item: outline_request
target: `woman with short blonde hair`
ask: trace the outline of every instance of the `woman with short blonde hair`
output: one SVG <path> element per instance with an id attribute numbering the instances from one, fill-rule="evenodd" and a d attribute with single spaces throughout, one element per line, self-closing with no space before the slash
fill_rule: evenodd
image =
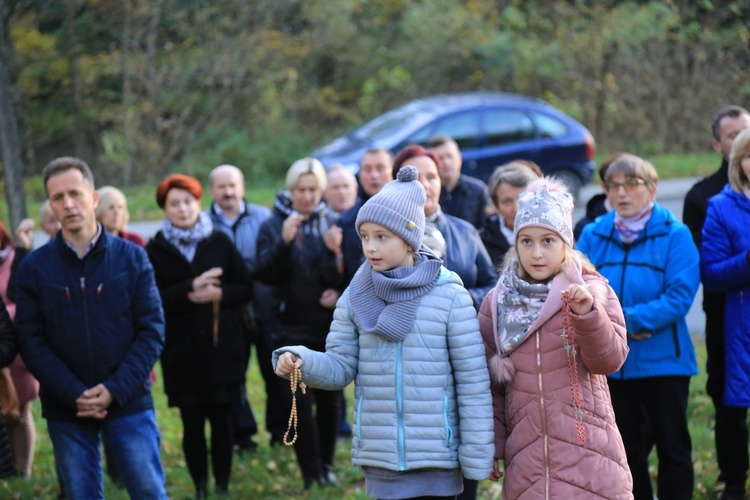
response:
<path id="1" fill-rule="evenodd" d="M 129 214 L 127 206 L 127 200 L 123 192 L 112 186 L 105 186 L 98 189 L 99 197 L 99 202 L 95 212 L 97 220 L 101 223 L 105 231 L 141 246 L 145 248 L 145 240 L 139 234 L 126 231 L 129 220 Z"/>

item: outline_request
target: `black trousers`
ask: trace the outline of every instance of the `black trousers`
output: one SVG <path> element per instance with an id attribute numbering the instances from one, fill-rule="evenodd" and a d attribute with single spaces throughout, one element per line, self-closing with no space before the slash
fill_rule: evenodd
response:
<path id="1" fill-rule="evenodd" d="M 246 448 L 252 446 L 252 436 L 256 434 L 258 429 L 256 420 L 251 406 L 247 397 L 246 386 L 243 384 L 238 387 L 239 393 L 239 399 L 235 402 L 231 404 L 231 420 L 234 443 L 242 448 Z M 257 335 L 257 329 L 243 328 L 243 349 L 245 372 L 247 372 L 251 356 L 252 345 Z"/>
<path id="2" fill-rule="evenodd" d="M 687 423 L 687 407 L 690 377 L 684 376 L 670 376 L 628 380 L 608 379 L 617 424 L 622 436 L 634 483 L 634 499 L 639 500 L 653 500 L 653 492 L 648 467 L 648 457 L 655 443 L 658 456 L 657 494 L 660 500 L 690 500 L 693 494 L 694 482 L 694 473 L 691 455 L 692 445 Z"/>
<path id="3" fill-rule="evenodd" d="M 724 482 L 729 487 L 744 488 L 750 463 L 748 448 L 747 408 L 726 407 L 723 403 L 725 376 L 724 315 L 723 308 L 717 311 L 710 309 L 706 311 L 707 385 L 707 391 L 713 402 L 715 410 L 715 443 L 720 474 L 719 480 Z"/>
<path id="4" fill-rule="evenodd" d="M 258 333 L 255 340 L 258 365 L 265 384 L 266 396 L 266 428 L 271 436 L 271 441 L 280 443 L 286 430 L 290 408 L 285 407 L 280 391 L 279 381 L 285 383 L 288 392 L 288 383 L 284 381 L 274 373 L 271 360 L 273 350 L 280 346 L 276 340 L 275 322 L 271 321 L 263 322 L 259 321 L 257 325 Z"/>
<path id="5" fill-rule="evenodd" d="M 183 407 L 179 407 L 183 425 L 183 449 L 189 472 L 199 495 L 208 493 L 208 450 L 205 432 L 205 421 L 209 420 L 211 431 L 211 442 L 210 451 L 212 468 L 217 489 L 227 491 L 231 471 L 232 457 L 232 434 L 230 412 L 230 407 L 227 403 L 223 405 L 207 405 Z"/>
<path id="6" fill-rule="evenodd" d="M 340 420 L 340 408 L 343 397 L 343 391 L 329 391 L 307 388 L 307 394 L 303 395 L 301 391 L 297 391 L 298 439 L 294 447 L 296 455 L 303 477 L 317 480 L 322 477 L 325 467 L 332 467 Z M 287 408 L 291 409 L 292 397 L 290 386 L 288 380 L 280 379 L 282 387 L 281 392 L 283 400 Z M 293 438 L 293 431 L 290 431 L 289 440 Z"/>

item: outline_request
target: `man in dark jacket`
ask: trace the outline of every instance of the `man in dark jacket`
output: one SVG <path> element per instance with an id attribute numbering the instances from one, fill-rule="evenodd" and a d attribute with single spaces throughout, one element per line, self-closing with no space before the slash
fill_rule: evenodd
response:
<path id="1" fill-rule="evenodd" d="M 428 149 L 436 154 L 439 160 L 439 174 L 442 186 L 439 203 L 443 213 L 457 217 L 470 223 L 477 229 L 481 228 L 488 213 L 487 209 L 491 204 L 486 184 L 480 180 L 461 174 L 462 155 L 456 142 L 450 137 L 443 135 L 437 135 L 428 140 Z"/>
<path id="2" fill-rule="evenodd" d="M 258 233 L 263 222 L 272 215 L 268 208 L 247 202 L 245 198 L 245 182 L 243 173 L 237 167 L 230 165 L 222 165 L 212 170 L 209 176 L 210 192 L 213 202 L 207 213 L 213 224 L 214 229 L 227 234 L 234 243 L 251 273 L 255 270 Z M 280 444 L 286 429 L 285 409 L 281 405 L 281 401 L 275 391 L 269 389 L 276 378 L 271 365 L 271 342 L 273 334 L 273 322 L 278 304 L 275 297 L 277 293 L 274 288 L 253 280 L 254 300 L 245 309 L 245 317 L 247 330 L 245 338 L 246 357 L 249 363 L 251 352 L 251 345 L 255 343 L 257 361 L 266 386 L 266 427 L 271 436 L 271 444 Z M 251 437 L 257 433 L 257 423 L 247 398 L 245 386 L 242 386 L 241 405 L 232 409 L 234 442 L 240 451 L 252 451 L 258 447 Z"/>
<path id="3" fill-rule="evenodd" d="M 747 408 L 725 407 L 723 401 L 725 364 L 724 333 L 724 317 L 725 293 L 709 293 L 704 290 L 703 308 L 706 314 L 707 390 L 715 406 L 715 442 L 720 473 L 719 481 L 725 482 L 726 487 L 722 497 L 727 499 L 744 498 L 747 473 L 749 465 L 748 448 Z M 719 169 L 693 186 L 686 196 L 683 211 L 683 221 L 689 228 L 699 251 L 702 243 L 702 229 L 705 221 L 709 198 L 719 193 L 728 182 L 728 163 L 732 145 L 736 136 L 743 130 L 750 127 L 750 112 L 738 106 L 727 106 L 719 111 L 712 122 L 713 149 L 722 156 L 722 163 Z"/>
<path id="4" fill-rule="evenodd" d="M 365 152 L 360 162 L 360 169 L 357 175 L 360 186 L 360 193 L 353 207 L 341 214 L 336 224 L 342 229 L 342 253 L 344 269 L 344 280 L 341 286 L 341 291 L 346 288 L 364 260 L 361 241 L 357 232 L 355 225 L 357 215 L 364 202 L 379 192 L 385 184 L 393 180 L 392 174 L 393 156 L 388 150 L 380 148 L 374 148 Z"/>
<path id="5" fill-rule="evenodd" d="M 99 449 L 101 436 L 116 462 L 127 491 L 132 498 L 166 498 L 163 469 L 159 452 L 159 436 L 151 393 L 149 374 L 163 347 L 164 319 L 151 265 L 144 250 L 122 239 L 110 236 L 94 218 L 98 200 L 91 171 L 86 163 L 76 158 L 63 157 L 52 161 L 43 171 L 44 184 L 52 209 L 63 228 L 54 239 L 27 257 L 19 268 L 16 287 L 16 323 L 21 353 L 29 369 L 41 384 L 42 413 L 46 420 L 56 460 L 68 496 L 72 498 L 102 498 L 102 473 Z"/>

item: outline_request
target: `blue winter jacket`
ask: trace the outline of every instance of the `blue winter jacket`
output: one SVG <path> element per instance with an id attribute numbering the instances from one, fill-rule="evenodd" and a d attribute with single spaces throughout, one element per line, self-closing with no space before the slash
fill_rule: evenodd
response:
<path id="1" fill-rule="evenodd" d="M 636 241 L 628 245 L 624 244 L 614 226 L 615 210 L 603 215 L 585 227 L 578 243 L 578 249 L 586 255 L 614 289 L 622 305 L 628 335 L 645 332 L 651 333 L 651 337 L 639 340 L 628 338 L 629 354 L 622 368 L 609 376 L 623 380 L 662 376 L 691 376 L 697 373 L 696 357 L 685 318 L 692 304 L 700 282 L 699 255 L 688 228 L 669 211 L 655 203 L 651 217 Z"/>
<path id="2" fill-rule="evenodd" d="M 301 369 L 303 381 L 312 387 L 337 391 L 355 380 L 355 424 L 353 430 L 352 457 L 354 465 L 376 467 L 396 471 L 406 471 L 431 468 L 446 469 L 460 468 L 465 478 L 480 480 L 490 476 L 494 454 L 493 414 L 489 376 L 481 334 L 472 301 L 455 273 L 443 268 L 437 284 L 430 292 L 421 297 L 412 326 L 402 341 L 393 343 L 376 334 L 363 333 L 350 306 L 348 288 L 338 301 L 324 353 L 298 346 L 280 348 L 273 353 L 274 368 L 280 353 L 291 351 L 304 360 Z"/>
<path id="3" fill-rule="evenodd" d="M 76 399 L 87 389 L 103 383 L 115 399 L 108 409 L 107 419 L 153 408 L 149 375 L 163 348 L 164 320 L 159 292 L 155 283 L 153 269 L 143 248 L 103 231 L 96 244 L 82 260 L 65 243 L 60 232 L 45 245 L 27 256 L 19 268 L 16 286 L 16 324 L 21 355 L 28 369 L 40 382 L 43 417 L 53 420 L 76 420 Z"/>
<path id="4" fill-rule="evenodd" d="M 745 194 L 736 192 L 727 184 L 723 191 L 709 200 L 706 220 L 702 232 L 701 263 L 701 274 L 706 292 L 726 292 L 725 319 L 725 366 L 724 405 L 750 408 L 750 385 L 747 380 L 750 375 L 750 312 L 750 269 L 747 254 L 750 249 L 750 200 Z M 748 304 L 744 303 L 746 294 L 748 299 Z"/>

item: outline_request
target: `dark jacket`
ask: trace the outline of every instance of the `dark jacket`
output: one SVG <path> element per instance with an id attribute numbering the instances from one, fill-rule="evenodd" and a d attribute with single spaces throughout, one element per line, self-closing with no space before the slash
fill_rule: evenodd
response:
<path id="1" fill-rule="evenodd" d="M 227 225 L 221 212 L 214 203 L 206 212 L 213 224 L 215 230 L 219 230 L 230 237 L 242 257 L 249 271 L 253 274 L 256 264 L 257 240 L 261 225 L 272 214 L 268 208 L 243 201 L 245 210 L 231 227 Z M 253 302 L 251 306 L 251 317 L 260 321 L 269 321 L 273 319 L 278 306 L 276 298 L 277 293 L 273 288 L 254 279 L 253 286 Z"/>
<path id="2" fill-rule="evenodd" d="M 163 347 L 164 321 L 159 294 L 154 281 L 153 270 L 144 249 L 102 231 L 101 237 L 82 260 L 65 243 L 60 232 L 50 242 L 27 256 L 18 270 L 16 286 L 16 322 L 21 354 L 29 370 L 40 382 L 43 415 L 50 420 L 76 420 L 76 399 L 87 389 L 103 382 L 115 400 L 108 409 L 108 418 L 134 413 L 153 407 L 150 389 L 149 374 Z"/>
<path id="3" fill-rule="evenodd" d="M 480 237 L 487 251 L 496 270 L 500 268 L 506 253 L 510 249 L 511 245 L 503 234 L 500 228 L 501 221 L 499 215 L 493 214 L 485 219 L 485 221 L 479 232 Z"/>
<path id="4" fill-rule="evenodd" d="M 13 323 L 6 309 L 4 302 L 0 298 L 0 368 L 10 365 L 16 355 L 18 350 L 16 334 Z"/>
<path id="5" fill-rule="evenodd" d="M 750 408 L 750 386 L 747 381 L 750 370 L 750 346 L 747 341 L 750 330 L 750 315 L 744 301 L 744 295 L 750 296 L 750 266 L 747 255 L 750 248 L 750 199 L 743 193 L 737 193 L 727 184 L 723 191 L 710 199 L 706 218 L 702 233 L 701 266 L 701 277 L 706 291 L 725 293 L 726 303 L 724 315 L 725 377 L 723 401 L 725 405 Z"/>
<path id="6" fill-rule="evenodd" d="M 497 273 L 476 229 L 470 223 L 452 216 L 443 214 L 438 217 L 436 224 L 446 241 L 446 251 L 443 257 L 444 265 L 447 269 L 458 274 L 473 300 L 475 308 L 478 310 L 486 294 L 492 289 L 498 278 Z"/>
<path id="7" fill-rule="evenodd" d="M 161 361 L 164 380 L 164 387 L 171 406 L 180 405 L 184 395 L 204 392 L 209 389 L 235 384 L 241 384 L 245 379 L 245 363 L 242 338 L 244 331 L 240 308 L 252 298 L 251 276 L 238 252 L 229 238 L 223 233 L 216 231 L 198 243 L 192 264 L 174 246 L 168 242 L 160 231 L 149 242 L 146 248 L 155 270 L 156 281 L 163 304 L 166 323 L 166 339 Z M 188 299 L 194 278 L 213 267 L 220 267 L 224 270 L 221 279 L 222 295 L 219 318 L 218 344 L 213 346 L 213 304 L 195 304 Z"/>
<path id="8" fill-rule="evenodd" d="M 478 179 L 462 174 L 459 178 L 457 183 L 452 192 L 447 192 L 445 188 L 442 189 L 440 194 L 439 203 L 444 213 L 461 219 L 467 221 L 477 229 L 481 227 L 487 215 L 487 207 L 491 205 L 487 187 L 485 183 Z"/>
<path id="9" fill-rule="evenodd" d="M 608 211 L 606 207 L 607 194 L 601 193 L 593 196 L 587 203 L 585 216 L 580 219 L 576 224 L 574 228 L 574 239 L 577 241 L 586 225 L 592 222 L 598 217 L 607 213 Z"/>
<path id="10" fill-rule="evenodd" d="M 362 243 L 355 225 L 357 216 L 360 209 L 364 202 L 362 198 L 358 198 L 354 206 L 340 215 L 337 224 L 342 230 L 342 252 L 344 263 L 344 277 L 340 286 L 341 291 L 347 287 L 361 265 L 364 261 L 364 257 L 362 249 Z"/>
<path id="11" fill-rule="evenodd" d="M 724 394 L 725 364 L 725 314 L 726 294 L 722 291 L 716 291 L 712 292 L 704 288 L 702 305 L 706 316 L 705 337 L 707 356 L 706 366 L 707 374 L 707 393 L 716 401 L 721 402 Z M 728 164 L 724 159 L 719 169 L 711 175 L 698 182 L 690 189 L 685 198 L 683 210 L 683 220 L 690 230 L 694 241 L 700 252 L 702 245 L 702 231 L 706 218 L 708 203 L 710 198 L 720 193 L 723 188 L 728 182 Z"/>
<path id="12" fill-rule="evenodd" d="M 258 238 L 257 262 L 255 277 L 268 284 L 280 286 L 281 305 L 278 312 L 280 340 L 287 343 L 299 343 L 305 345 L 323 345 L 333 316 L 333 310 L 325 308 L 318 303 L 323 290 L 331 288 L 339 289 L 344 275 L 337 271 L 335 255 L 324 245 L 323 236 L 337 220 L 322 202 L 314 213 L 300 225 L 295 240 L 288 244 L 282 240 L 282 224 L 292 211 L 292 202 L 287 193 L 280 193 L 276 201 L 272 216 L 262 224 Z"/>
<path id="13" fill-rule="evenodd" d="M 683 215 L 683 220 L 690 230 L 694 241 L 698 249 L 702 249 L 702 231 L 706 218 L 709 199 L 720 193 L 728 181 L 728 163 L 724 159 L 719 169 L 714 173 L 695 184 L 688 192 L 684 200 Z M 726 298 L 723 292 L 704 292 L 703 307 L 708 316 L 723 316 Z"/>

